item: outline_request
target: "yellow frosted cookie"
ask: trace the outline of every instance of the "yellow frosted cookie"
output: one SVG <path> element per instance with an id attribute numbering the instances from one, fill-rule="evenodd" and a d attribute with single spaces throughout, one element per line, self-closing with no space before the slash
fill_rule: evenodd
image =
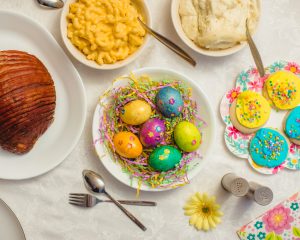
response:
<path id="1" fill-rule="evenodd" d="M 300 78 L 294 74 L 290 72 L 284 71 L 279 71 L 269 76 L 264 85 L 264 96 L 268 98 L 272 104 L 277 108 L 283 110 L 292 109 L 300 104 Z"/>
<path id="2" fill-rule="evenodd" d="M 251 91 L 246 91 L 241 93 L 238 97 L 232 104 L 230 110 L 230 116 L 232 124 L 240 131 L 246 134 L 249 134 L 255 132 L 267 122 L 270 116 L 271 108 L 267 100 L 261 95 L 255 92 Z"/>

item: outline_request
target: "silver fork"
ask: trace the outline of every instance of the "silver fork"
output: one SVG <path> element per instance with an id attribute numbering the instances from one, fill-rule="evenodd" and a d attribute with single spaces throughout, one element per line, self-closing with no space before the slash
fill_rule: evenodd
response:
<path id="1" fill-rule="evenodd" d="M 99 199 L 94 196 L 90 194 L 78 193 L 70 193 L 69 196 L 69 204 L 75 205 L 77 206 L 89 208 L 94 206 L 99 203 L 104 202 L 113 202 L 110 200 L 105 200 Z M 149 201 L 145 201 L 127 200 L 117 200 L 122 204 L 128 205 L 147 206 L 155 206 L 157 205 L 156 202 Z"/>

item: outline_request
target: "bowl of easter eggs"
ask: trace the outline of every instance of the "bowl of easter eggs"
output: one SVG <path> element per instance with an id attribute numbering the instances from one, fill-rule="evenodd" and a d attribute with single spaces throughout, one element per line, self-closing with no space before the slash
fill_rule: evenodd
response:
<path id="1" fill-rule="evenodd" d="M 205 94 L 191 79 L 175 71 L 161 68 L 143 68 L 115 79 L 111 87 L 103 93 L 96 107 L 93 120 L 93 139 L 96 152 L 103 166 L 118 180 L 127 185 L 138 190 L 153 191 L 160 191 L 177 188 L 186 184 L 201 171 L 201 166 L 207 159 L 215 138 L 215 120 L 212 109 Z"/>

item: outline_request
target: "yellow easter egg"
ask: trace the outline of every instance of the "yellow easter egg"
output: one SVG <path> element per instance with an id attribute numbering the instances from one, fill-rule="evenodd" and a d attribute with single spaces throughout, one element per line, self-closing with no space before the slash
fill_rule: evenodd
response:
<path id="1" fill-rule="evenodd" d="M 123 122 L 124 122 L 131 125 L 139 125 L 145 122 L 150 118 L 151 114 L 151 106 L 146 102 L 142 100 L 135 100 L 123 105 L 125 106 L 121 109 L 121 113 L 120 116 Z"/>
<path id="2" fill-rule="evenodd" d="M 136 158 L 142 154 L 143 148 L 141 143 L 138 137 L 132 133 L 123 131 L 118 133 L 114 135 L 113 139 L 113 143 L 116 151 L 120 156 L 127 158 Z"/>

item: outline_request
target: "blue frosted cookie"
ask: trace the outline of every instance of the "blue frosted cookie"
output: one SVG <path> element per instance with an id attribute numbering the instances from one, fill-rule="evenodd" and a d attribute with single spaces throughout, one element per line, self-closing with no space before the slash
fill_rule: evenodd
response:
<path id="1" fill-rule="evenodd" d="M 255 136 L 251 139 L 249 149 L 252 160 L 258 165 L 265 167 L 271 168 L 276 167 L 282 164 L 286 160 L 289 150 L 289 146 L 288 142 L 284 136 L 276 130 L 268 128 L 262 128 L 256 132 Z"/>
<path id="2" fill-rule="evenodd" d="M 300 142 L 300 106 L 298 106 L 288 113 L 287 117 L 286 117 L 284 125 L 284 130 L 287 136 L 290 140 L 296 144 L 299 144 Z"/>

